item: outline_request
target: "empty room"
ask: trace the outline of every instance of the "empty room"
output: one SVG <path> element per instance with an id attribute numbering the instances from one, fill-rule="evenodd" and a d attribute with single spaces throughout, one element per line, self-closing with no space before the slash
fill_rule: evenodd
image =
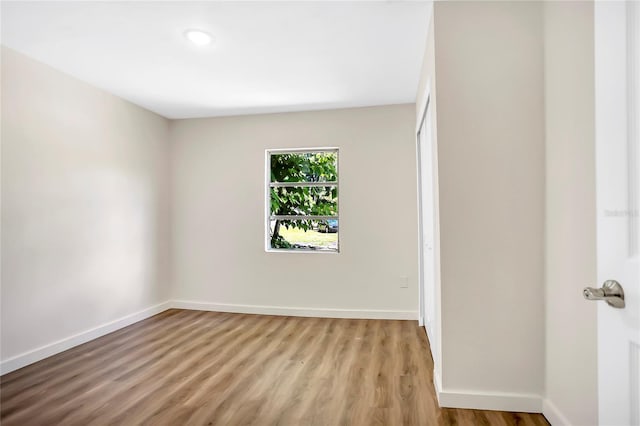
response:
<path id="1" fill-rule="evenodd" d="M 230 425 L 280 426 L 513 425 L 640 426 L 640 1 L 0 1 L 1 270 L 0 275 L 0 422 L 3 426 L 98 425 Z"/>

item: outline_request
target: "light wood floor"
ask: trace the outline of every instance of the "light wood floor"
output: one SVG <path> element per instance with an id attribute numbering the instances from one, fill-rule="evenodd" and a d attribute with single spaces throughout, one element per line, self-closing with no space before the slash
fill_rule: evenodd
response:
<path id="1" fill-rule="evenodd" d="M 351 320 L 265 316 L 178 310 L 170 310 L 154 317 L 3 376 L 0 385 L 0 422 L 3 426 L 20 425 L 244 425 L 323 426 L 346 425 L 548 425 L 542 415 L 437 408 L 432 381 L 432 364 L 424 331 L 412 321 Z"/>

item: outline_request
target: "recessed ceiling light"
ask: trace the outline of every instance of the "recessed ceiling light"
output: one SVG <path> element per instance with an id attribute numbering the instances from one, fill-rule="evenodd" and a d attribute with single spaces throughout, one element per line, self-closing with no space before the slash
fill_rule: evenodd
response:
<path id="1" fill-rule="evenodd" d="M 184 36 L 192 43 L 197 46 L 204 46 L 210 44 L 214 38 L 210 34 L 204 31 L 195 29 L 189 29 L 184 32 Z"/>

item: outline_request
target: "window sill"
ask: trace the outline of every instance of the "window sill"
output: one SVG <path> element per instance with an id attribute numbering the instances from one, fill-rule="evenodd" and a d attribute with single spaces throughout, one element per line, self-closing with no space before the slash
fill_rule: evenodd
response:
<path id="1" fill-rule="evenodd" d="M 299 249 L 295 250 L 287 249 L 277 249 L 267 248 L 264 252 L 271 253 L 292 253 L 299 254 L 297 253 L 304 254 L 340 254 L 340 250 L 303 250 Z"/>

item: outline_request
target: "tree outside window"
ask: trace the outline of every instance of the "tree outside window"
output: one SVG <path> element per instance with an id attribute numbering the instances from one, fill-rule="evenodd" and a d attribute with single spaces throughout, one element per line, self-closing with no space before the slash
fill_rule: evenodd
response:
<path id="1" fill-rule="evenodd" d="M 338 213 L 338 149 L 305 149 L 303 150 L 267 150 L 267 165 L 270 176 L 268 186 L 268 236 L 267 249 L 292 250 L 338 251 L 339 218 Z"/>

